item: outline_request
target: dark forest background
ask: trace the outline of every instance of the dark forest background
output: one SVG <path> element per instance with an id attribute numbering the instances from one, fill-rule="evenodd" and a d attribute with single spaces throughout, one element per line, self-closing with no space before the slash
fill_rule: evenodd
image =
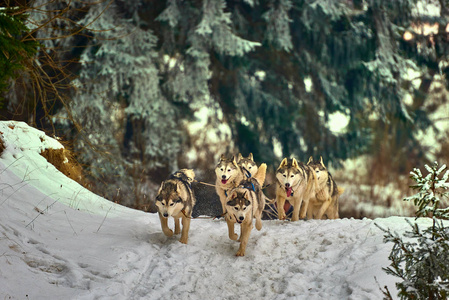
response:
<path id="1" fill-rule="evenodd" d="M 340 0 L 243 0 L 227 1 L 223 0 L 55 1 L 4 1 L 0 3 L 0 119 L 24 121 L 64 140 L 85 169 L 82 183 L 98 194 L 128 206 L 146 209 L 159 184 L 170 173 L 182 167 L 194 168 L 200 180 L 214 182 L 213 169 L 222 153 L 247 155 L 252 152 L 257 163 L 267 162 L 270 173 L 274 171 L 283 157 L 293 156 L 302 161 L 321 156 L 339 175 L 334 178 L 348 187 L 341 201 L 358 195 L 354 187 L 371 197 L 383 196 L 383 204 L 392 206 L 391 191 L 379 192 L 377 188 L 394 183 L 402 187 L 410 170 L 432 160 L 447 161 L 449 155 L 447 95 L 449 84 L 449 2 L 445 0 Z M 345 216 L 363 217 L 368 214 L 346 208 Z M 199 194 L 215 193 L 210 189 Z"/>

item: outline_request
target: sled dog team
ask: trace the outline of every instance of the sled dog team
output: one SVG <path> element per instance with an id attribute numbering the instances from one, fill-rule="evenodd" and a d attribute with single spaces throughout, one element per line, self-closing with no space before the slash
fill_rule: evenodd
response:
<path id="1" fill-rule="evenodd" d="M 216 177 L 215 188 L 221 203 L 224 217 L 227 223 L 229 239 L 241 242 L 236 256 L 244 256 L 249 236 L 253 226 L 253 219 L 256 220 L 256 230 L 262 229 L 262 214 L 267 201 L 276 204 L 280 221 L 286 219 L 284 207 L 286 199 L 293 207 L 291 222 L 301 219 L 321 219 L 325 217 L 332 219 L 338 218 L 338 197 L 343 193 L 343 189 L 337 186 L 324 164 L 321 156 L 319 162 L 310 157 L 306 165 L 293 158 L 284 158 L 276 172 L 276 198 L 272 201 L 266 198 L 262 190 L 266 175 L 267 164 L 263 163 L 259 166 L 254 162 L 252 153 L 246 158 L 239 154 L 237 160 L 233 157 L 229 158 L 222 155 L 215 169 Z M 167 236 L 172 236 L 173 232 L 168 226 L 168 216 L 173 217 L 175 225 L 174 234 L 181 234 L 180 242 L 187 245 L 189 227 L 195 200 L 191 185 L 195 176 L 194 171 L 190 169 L 181 169 L 162 182 L 156 197 L 156 203 L 163 233 Z M 240 237 L 234 232 L 234 223 L 240 223 Z M 179 222 L 180 217 L 182 221 L 182 231 Z"/>

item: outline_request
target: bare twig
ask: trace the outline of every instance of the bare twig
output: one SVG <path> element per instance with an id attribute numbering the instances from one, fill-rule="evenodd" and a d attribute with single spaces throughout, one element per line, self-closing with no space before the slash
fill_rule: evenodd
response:
<path id="1" fill-rule="evenodd" d="M 103 224 L 104 223 L 109 212 L 112 208 L 112 205 L 107 212 L 104 218 L 96 232 L 98 233 Z"/>
<path id="2" fill-rule="evenodd" d="M 56 200 L 50 205 L 46 207 L 47 208 L 43 210 L 38 212 L 38 213 L 35 218 L 34 218 L 24 227 L 26 228 L 30 225 L 41 215 L 48 211 L 48 210 L 60 199 Z"/>
<path id="3" fill-rule="evenodd" d="M 64 212 L 66 217 L 69 224 L 73 231 L 76 236 L 77 234 L 70 221 L 66 212 L 65 210 Z"/>

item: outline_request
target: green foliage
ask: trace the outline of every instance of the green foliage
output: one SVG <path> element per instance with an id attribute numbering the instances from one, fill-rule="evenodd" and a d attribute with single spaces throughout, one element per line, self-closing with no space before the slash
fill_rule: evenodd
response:
<path id="1" fill-rule="evenodd" d="M 399 292 L 398 296 L 402 299 L 447 299 L 449 295 L 449 229 L 441 219 L 448 219 L 448 208 L 440 208 L 442 202 L 440 197 L 447 198 L 449 185 L 448 180 L 449 173 L 447 169 L 442 178 L 438 177 L 446 168 L 446 164 L 440 167 L 436 161 L 432 166 L 424 165 L 429 173 L 424 177 L 419 169 L 415 168 L 410 177 L 417 183 L 412 188 L 419 191 L 416 195 L 403 199 L 407 201 L 413 201 L 417 207 L 416 218 L 429 216 L 433 216 L 433 225 L 422 230 L 417 223 L 408 222 L 412 229 L 405 232 L 403 236 L 381 228 L 385 233 L 384 242 L 393 242 L 393 247 L 389 257 L 391 262 L 390 266 L 384 269 L 387 273 L 402 279 L 396 285 Z M 383 294 L 391 297 L 388 288 Z"/>
<path id="2" fill-rule="evenodd" d="M 432 216 L 439 219 L 449 220 L 449 208 L 441 208 L 443 199 L 449 199 L 449 184 L 448 180 L 449 176 L 449 171 L 446 165 L 439 166 L 436 161 L 432 166 L 424 165 L 429 174 L 424 177 L 419 169 L 415 168 L 413 172 L 411 172 L 411 177 L 417 184 L 411 186 L 414 190 L 418 190 L 419 192 L 412 196 L 405 198 L 406 201 L 413 201 L 415 206 L 417 206 L 416 217 L 423 217 Z M 443 171 L 446 171 L 443 176 L 439 178 Z"/>
<path id="3" fill-rule="evenodd" d="M 410 156 L 420 159 L 425 153 L 416 140 L 416 132 L 430 125 L 424 103 L 435 74 L 441 74 L 449 56 L 449 47 L 445 47 L 445 32 L 429 37 L 417 34 L 416 39 L 405 41 L 402 33 L 410 31 L 426 17 L 415 13 L 417 0 L 377 1 L 246 0 L 242 1 L 216 0 L 185 1 L 181 0 L 149 1 L 129 1 L 113 0 L 85 6 L 80 2 L 70 2 L 76 12 L 51 27 L 56 29 L 89 26 L 79 36 L 66 43 L 46 41 L 66 54 L 63 58 L 69 62 L 74 48 L 81 63 L 76 65 L 78 90 L 69 106 L 59 113 L 62 120 L 59 124 L 74 141 L 84 163 L 94 170 L 113 169 L 120 163 L 120 176 L 106 176 L 120 180 L 126 177 L 127 164 L 141 164 L 145 172 L 156 174 L 157 180 L 183 164 L 202 165 L 203 170 L 212 166 L 217 152 L 253 152 L 256 160 L 273 166 L 279 163 L 279 156 L 295 156 L 302 160 L 312 155 L 322 155 L 335 164 L 346 158 L 388 149 L 389 157 L 395 163 L 389 171 L 399 168 Z M 338 133 L 330 122 L 335 115 L 346 116 L 347 126 Z M 87 135 L 73 134 L 73 125 L 66 121 L 71 114 Z M 410 69 L 426 78 L 417 87 L 408 76 Z M 202 123 L 198 134 L 191 134 L 188 127 L 197 116 Z M 105 149 L 112 155 L 109 165 L 96 155 Z M 406 94 L 412 97 L 412 103 L 403 101 Z M 282 153 L 277 153 L 274 145 L 280 145 Z M 90 143 L 98 152 L 87 148 Z M 216 144 L 211 146 L 210 135 Z M 48 6 L 63 4 L 52 2 Z"/>
<path id="4" fill-rule="evenodd" d="M 409 221 L 412 230 L 405 232 L 403 237 L 388 230 L 383 242 L 391 242 L 394 244 L 391 252 L 389 256 L 391 263 L 389 267 L 384 269 L 387 273 L 402 279 L 396 285 L 399 291 L 398 296 L 402 299 L 447 299 L 449 295 L 449 255 L 449 228 L 445 227 L 442 221 L 438 221 L 434 226 L 421 230 L 417 223 L 413 224 Z"/>
<path id="5" fill-rule="evenodd" d="M 17 75 L 17 70 L 26 68 L 26 60 L 32 57 L 36 53 L 38 45 L 35 41 L 24 41 L 22 38 L 25 32 L 28 32 L 28 29 L 24 23 L 28 16 L 18 12 L 18 8 L 0 7 L 0 89 L 0 93 L 5 91 L 9 85 L 9 80 L 14 79 Z"/>

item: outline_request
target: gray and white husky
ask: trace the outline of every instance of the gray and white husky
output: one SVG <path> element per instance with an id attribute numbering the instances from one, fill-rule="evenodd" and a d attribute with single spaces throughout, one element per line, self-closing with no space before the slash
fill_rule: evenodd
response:
<path id="1" fill-rule="evenodd" d="M 189 169 L 181 169 L 173 174 L 166 180 L 162 182 L 156 197 L 156 205 L 158 209 L 162 230 L 166 236 L 173 236 L 173 231 L 168 226 L 168 217 L 173 217 L 175 224 L 175 234 L 179 234 L 181 231 L 179 220 L 182 217 L 182 231 L 180 241 L 182 243 L 187 244 L 191 217 L 194 205 L 195 205 L 195 199 L 191 184 L 194 180 L 195 175 L 193 170 Z"/>
<path id="2" fill-rule="evenodd" d="M 298 163 L 295 158 L 290 159 L 284 158 L 276 172 L 277 185 L 276 190 L 276 201 L 279 219 L 282 220 L 286 218 L 286 215 L 284 210 L 284 206 L 286 199 L 293 207 L 293 213 L 291 221 L 297 221 L 299 218 L 304 219 L 306 216 L 309 200 L 313 195 L 317 183 L 315 174 L 310 167 L 300 162 Z"/>
<path id="3" fill-rule="evenodd" d="M 234 230 L 234 223 L 238 223 L 241 226 L 239 242 L 240 240 L 240 246 L 235 256 L 244 256 L 249 237 L 253 226 L 253 219 L 256 219 L 256 229 L 261 231 L 262 225 L 262 215 L 265 205 L 265 197 L 262 191 L 262 186 L 265 180 L 267 164 L 261 164 L 257 172 L 252 176 L 241 181 L 239 185 L 231 190 L 228 194 L 226 201 L 226 218 L 228 225 L 232 224 L 232 234 Z"/>
<path id="4" fill-rule="evenodd" d="M 253 158 L 253 154 L 251 152 L 248 157 L 243 157 L 241 153 L 238 153 L 237 163 L 246 177 L 252 177 L 257 173 L 258 169 L 258 167 Z"/>
<path id="5" fill-rule="evenodd" d="M 227 222 L 229 238 L 233 240 L 237 240 L 237 235 L 234 231 L 234 223 L 230 221 L 226 214 L 226 201 L 229 191 L 238 185 L 244 178 L 244 176 L 241 169 L 238 165 L 233 155 L 230 159 L 224 155 L 222 155 L 215 169 L 216 176 L 216 180 L 215 184 L 216 192 L 219 197 L 222 207 L 223 214 Z"/>
<path id="6" fill-rule="evenodd" d="M 338 205 L 338 198 L 344 192 L 343 188 L 338 187 L 331 174 L 324 164 L 322 156 L 319 161 L 313 160 L 311 156 L 307 164 L 315 172 L 317 179 L 317 185 L 315 189 L 314 197 L 310 199 L 307 212 L 307 219 L 321 219 L 325 217 L 329 219 L 335 219 L 339 218 Z"/>

